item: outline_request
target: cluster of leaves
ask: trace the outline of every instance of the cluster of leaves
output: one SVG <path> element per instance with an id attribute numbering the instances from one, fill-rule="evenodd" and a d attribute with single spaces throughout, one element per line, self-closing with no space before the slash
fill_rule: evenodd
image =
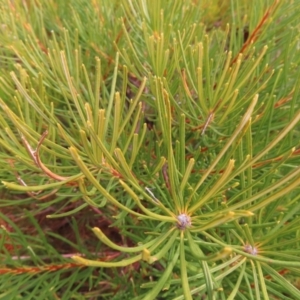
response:
<path id="1" fill-rule="evenodd" d="M 3 188 L 1 194 L 1 261 L 0 297 L 14 299 L 158 299 L 189 299 L 203 297 L 210 299 L 295 299 L 300 298 L 299 283 L 300 213 L 299 74 L 299 26 L 297 22 L 300 5 L 291 1 L 254 1 L 251 5 L 246 1 L 200 1 L 128 0 L 100 1 L 82 0 L 56 1 L 44 0 L 12 1 L 6 0 L 0 10 L 0 63 L 1 67 L 0 88 L 0 159 Z"/>

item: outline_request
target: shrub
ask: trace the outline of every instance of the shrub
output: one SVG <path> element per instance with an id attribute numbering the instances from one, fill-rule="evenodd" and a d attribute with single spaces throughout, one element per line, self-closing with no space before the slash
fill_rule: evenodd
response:
<path id="1" fill-rule="evenodd" d="M 195 1 L 145 1 L 32 0 L 28 1 L 5 1 L 1 10 L 0 146 L 1 179 L 3 184 L 1 206 L 1 268 L 0 291 L 2 299 L 269 299 L 300 299 L 299 282 L 300 211 L 299 122 L 299 25 L 297 19 L 300 11 L 298 1 Z"/>

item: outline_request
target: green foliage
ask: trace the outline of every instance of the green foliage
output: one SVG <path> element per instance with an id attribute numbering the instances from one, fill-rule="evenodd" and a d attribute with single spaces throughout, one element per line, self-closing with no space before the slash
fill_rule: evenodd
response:
<path id="1" fill-rule="evenodd" d="M 1 260 L 0 299 L 201 299 L 300 299 L 299 283 L 300 233 L 300 171 L 299 30 L 298 18 L 300 7 L 297 1 L 255 1 L 252 6 L 246 1 L 150 1 L 145 0 L 121 1 L 74 0 L 66 1 L 8 1 L 4 1 L 0 13 L 0 63 L 1 67 L 0 88 L 0 157 L 2 188 L 1 202 Z"/>

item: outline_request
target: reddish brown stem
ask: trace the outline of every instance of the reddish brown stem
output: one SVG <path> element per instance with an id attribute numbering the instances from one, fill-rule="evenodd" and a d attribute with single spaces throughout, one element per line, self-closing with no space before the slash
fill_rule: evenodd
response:
<path id="1" fill-rule="evenodd" d="M 264 15 L 255 28 L 249 36 L 247 40 L 245 42 L 240 50 L 231 62 L 231 66 L 236 62 L 240 54 L 243 54 L 249 46 L 250 45 L 254 43 L 258 38 L 260 34 L 263 27 L 269 18 L 275 11 L 276 8 L 280 1 L 279 0 L 275 0 L 273 4 L 267 10 Z"/>

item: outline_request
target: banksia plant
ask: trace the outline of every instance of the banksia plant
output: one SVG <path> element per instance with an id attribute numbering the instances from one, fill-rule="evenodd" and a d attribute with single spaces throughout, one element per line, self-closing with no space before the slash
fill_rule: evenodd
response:
<path id="1" fill-rule="evenodd" d="M 0 294 L 3 299 L 283 299 L 300 299 L 299 281 L 300 271 L 300 190 L 299 29 L 298 18 L 300 7 L 297 1 L 227 1 L 96 1 L 82 0 L 60 1 L 7 1 L 1 7 L 0 147 L 1 179 L 1 264 Z"/>

